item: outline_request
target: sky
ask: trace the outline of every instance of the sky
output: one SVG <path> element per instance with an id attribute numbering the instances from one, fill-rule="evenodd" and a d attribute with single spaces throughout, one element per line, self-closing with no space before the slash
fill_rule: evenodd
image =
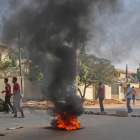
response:
<path id="1" fill-rule="evenodd" d="M 93 12 L 94 18 L 94 22 L 91 22 L 91 27 L 96 26 L 97 27 L 93 29 L 95 30 L 91 30 L 91 33 L 93 36 L 86 47 L 86 51 L 91 54 L 94 54 L 99 57 L 109 59 L 116 68 L 124 69 L 126 68 L 126 64 L 128 64 L 128 70 L 136 72 L 137 68 L 139 67 L 140 59 L 139 60 L 140 54 L 140 24 L 139 26 L 140 20 L 140 0 L 117 0 L 118 2 L 122 1 L 121 2 L 118 6 L 118 11 L 114 13 L 113 13 L 106 11 L 107 12 L 101 14 L 99 10 L 95 7 L 94 6 L 95 10 Z M 9 12 L 13 12 L 14 11 L 9 11 L 9 6 L 10 6 L 7 1 L 8 0 L 0 0 L 0 31 L 1 29 L 1 17 L 2 15 L 7 16 Z M 10 0 L 11 2 L 15 0 Z M 13 3 L 11 4 L 15 4 L 17 3 Z"/>
<path id="2" fill-rule="evenodd" d="M 140 20 L 140 0 L 121 0 L 124 2 L 119 5 L 118 10 L 121 6 L 121 11 L 117 13 L 113 14 L 115 13 L 109 14 L 111 13 L 98 14 L 96 17 L 96 22 L 93 24 L 97 24 L 99 28 L 95 32 L 95 36 L 89 44 L 89 48 L 87 48 L 87 51 L 100 57 L 110 59 L 115 66 L 116 68 L 125 69 L 126 69 L 126 64 L 128 64 L 128 70 L 136 72 L 137 68 L 139 67 L 140 59 L 140 30 L 139 26 Z"/>

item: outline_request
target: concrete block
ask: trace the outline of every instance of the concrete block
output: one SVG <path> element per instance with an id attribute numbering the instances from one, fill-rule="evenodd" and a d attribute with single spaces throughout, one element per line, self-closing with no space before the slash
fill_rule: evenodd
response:
<path id="1" fill-rule="evenodd" d="M 131 115 L 131 117 L 138 117 L 135 115 Z"/>
<path id="2" fill-rule="evenodd" d="M 102 112 L 102 115 L 107 115 L 107 112 Z"/>
<path id="3" fill-rule="evenodd" d="M 116 111 L 116 116 L 119 117 L 127 117 L 128 115 L 126 111 Z"/>

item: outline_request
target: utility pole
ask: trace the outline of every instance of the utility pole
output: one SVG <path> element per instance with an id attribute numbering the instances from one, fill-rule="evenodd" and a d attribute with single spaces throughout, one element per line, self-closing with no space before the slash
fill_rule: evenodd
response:
<path id="1" fill-rule="evenodd" d="M 126 63 L 126 81 L 128 84 L 128 65 Z"/>
<path id="2" fill-rule="evenodd" d="M 76 60 L 76 68 L 75 71 L 76 69 L 75 75 L 76 73 L 75 81 L 76 79 L 77 91 L 78 89 L 78 54 L 77 41 L 77 17 L 75 15 L 75 32 L 74 45 L 75 52 Z"/>
<path id="3" fill-rule="evenodd" d="M 19 53 L 19 63 L 20 73 L 20 77 L 21 87 L 21 91 L 23 95 L 22 82 L 22 77 L 21 64 L 21 52 L 20 39 L 20 32 L 18 32 L 18 41 Z"/>

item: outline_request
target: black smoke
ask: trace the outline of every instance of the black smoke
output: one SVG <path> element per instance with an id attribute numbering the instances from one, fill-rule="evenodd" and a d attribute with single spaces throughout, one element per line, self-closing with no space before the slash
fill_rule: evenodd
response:
<path id="1" fill-rule="evenodd" d="M 76 49 L 85 44 L 88 39 L 88 29 L 86 25 L 91 1 L 77 0 L 58 0 L 60 1 L 52 0 L 41 0 L 43 1 L 34 0 L 27 3 L 26 2 L 21 4 L 17 1 L 13 0 L 12 5 L 10 0 L 11 8 L 18 9 L 7 17 L 3 17 L 3 26 L 1 39 L 2 39 L 4 43 L 16 44 L 17 40 L 17 33 L 20 32 L 21 34 L 21 45 L 26 47 L 30 53 L 29 64 L 31 80 L 35 81 L 40 73 L 43 75 L 39 77 L 40 82 L 39 83 L 42 93 L 46 95 L 48 99 L 54 102 L 55 106 L 55 113 L 70 109 L 74 114 L 79 115 L 83 112 L 83 108 L 78 97 L 77 98 L 75 89 L 69 96 L 68 89 L 74 83 L 76 75 Z M 60 101 L 65 101 L 65 104 L 58 102 Z M 48 57 L 48 53 L 50 53 L 52 57 Z"/>
<path id="2" fill-rule="evenodd" d="M 76 63 L 75 61 L 76 57 L 75 50 L 78 48 L 85 47 L 87 42 L 91 38 L 92 34 L 89 33 L 93 28 L 89 26 L 94 22 L 94 10 L 96 6 L 102 12 L 108 8 L 115 13 L 117 3 L 116 0 L 106 0 L 106 4 L 101 0 L 33 0 L 31 1 L 27 0 L 23 1 L 15 0 L 9 0 L 9 2 L 11 13 L 9 12 L 8 16 L 3 15 L 2 22 L 2 30 L 1 34 L 0 39 L 3 43 L 7 43 L 13 46 L 13 45 L 17 44 L 17 33 L 20 32 L 21 34 L 21 45 L 27 48 L 29 53 L 29 65 L 31 80 L 36 82 L 39 78 L 39 86 L 43 94 L 47 96 L 48 100 L 54 101 L 56 107 L 55 112 L 60 112 L 68 109 L 74 112 L 74 114 L 79 115 L 83 112 L 83 108 L 78 97 L 74 94 L 68 95 L 69 94 L 67 90 L 69 86 L 73 84 L 76 74 Z M 67 103 L 67 105 L 58 102 L 61 100 L 65 100 Z M 49 58 L 48 54 L 52 54 Z M 38 85 L 38 83 L 35 84 Z"/>

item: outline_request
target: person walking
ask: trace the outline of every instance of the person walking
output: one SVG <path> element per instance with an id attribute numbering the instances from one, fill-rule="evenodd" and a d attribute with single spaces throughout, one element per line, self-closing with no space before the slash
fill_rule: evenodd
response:
<path id="1" fill-rule="evenodd" d="M 21 113 L 21 117 L 18 118 L 24 118 L 25 117 L 22 109 L 20 105 L 20 101 L 22 98 L 21 92 L 20 91 L 20 87 L 18 83 L 17 82 L 17 78 L 15 77 L 13 77 L 13 81 L 12 82 L 14 83 L 13 88 L 13 93 L 14 97 L 13 104 L 15 115 L 11 117 L 17 118 L 17 110 L 18 108 Z"/>
<path id="2" fill-rule="evenodd" d="M 132 95 L 133 105 L 135 105 L 135 101 L 136 93 L 136 88 L 135 90 L 134 86 L 132 86 Z"/>
<path id="3" fill-rule="evenodd" d="M 127 84 L 127 91 L 125 97 L 127 101 L 127 105 L 128 113 L 134 112 L 133 111 L 130 105 L 130 102 L 132 98 L 132 87 L 131 89 L 130 84 Z"/>
<path id="4" fill-rule="evenodd" d="M 104 111 L 103 101 L 105 97 L 104 87 L 101 82 L 99 84 L 98 93 L 96 98 L 99 97 L 99 101 L 100 107 L 101 112 L 105 112 Z"/>
<path id="5" fill-rule="evenodd" d="M 7 111 L 5 113 L 9 113 L 9 106 L 10 106 L 11 109 L 12 109 L 12 113 L 14 113 L 14 109 L 10 101 L 10 97 L 11 97 L 11 85 L 8 83 L 8 78 L 6 78 L 4 79 L 4 83 L 5 83 L 5 90 L 2 91 L 2 93 L 6 93 L 6 95 L 5 95 L 5 110 Z M 8 105 L 10 105 L 8 106 Z"/>

